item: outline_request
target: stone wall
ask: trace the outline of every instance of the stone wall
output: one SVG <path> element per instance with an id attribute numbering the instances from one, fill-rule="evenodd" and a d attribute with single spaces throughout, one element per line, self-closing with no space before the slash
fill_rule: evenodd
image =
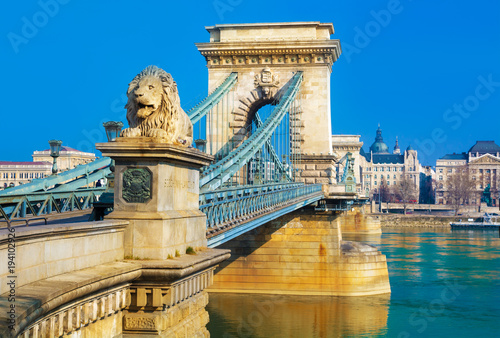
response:
<path id="1" fill-rule="evenodd" d="M 205 308 L 208 303 L 208 295 L 206 291 L 203 291 L 198 294 L 184 301 L 176 306 L 163 310 L 161 323 L 151 323 L 152 328 L 158 327 L 161 332 L 161 336 L 166 337 L 209 337 L 210 335 L 206 327 L 209 320 L 209 316 Z M 136 318 L 129 316 L 125 316 L 124 329 L 123 338 L 131 337 L 137 337 L 134 332 L 134 328 L 150 324 L 141 317 Z"/>
<path id="2" fill-rule="evenodd" d="M 382 228 L 389 227 L 418 227 L 441 228 L 450 228 L 450 222 L 455 222 L 460 220 L 466 221 L 468 217 L 462 216 L 443 216 L 421 215 L 412 215 L 390 214 L 381 214 L 372 217 L 378 217 Z"/>
<path id="3" fill-rule="evenodd" d="M 331 184 L 336 183 L 336 179 L 335 158 L 333 155 L 319 155 L 305 154 L 301 156 L 301 163 L 297 165 L 297 169 L 301 170 L 300 175 L 298 181 L 303 182 L 307 184 L 324 184 L 328 185 Z"/>
<path id="4" fill-rule="evenodd" d="M 12 233 L 6 229 L 0 230 L 0 256 L 5 264 L 0 265 L 0 295 L 10 290 L 7 281 L 9 275 L 16 275 L 16 288 L 27 284 L 61 274 L 123 259 L 124 255 L 123 244 L 124 229 L 127 223 L 122 221 L 104 221 L 100 222 L 50 225 L 31 227 L 19 227 L 11 228 Z M 6 263 L 9 256 L 9 261 L 13 262 L 10 266 Z"/>
<path id="5" fill-rule="evenodd" d="M 213 292 L 260 293 L 281 294 L 351 296 L 381 294 L 390 292 L 386 257 L 373 247 L 353 242 L 343 242 L 340 230 L 340 217 L 329 213 L 319 213 L 311 209 L 296 212 L 283 216 L 222 245 L 223 248 L 231 249 L 231 258 L 221 264 L 214 277 L 214 285 L 208 291 Z"/>
<path id="6" fill-rule="evenodd" d="M 369 215 L 364 213 L 358 208 L 354 208 L 350 210 L 343 213 L 340 218 L 341 228 L 342 234 L 381 234 L 381 223 L 379 217 L 375 215 Z"/>

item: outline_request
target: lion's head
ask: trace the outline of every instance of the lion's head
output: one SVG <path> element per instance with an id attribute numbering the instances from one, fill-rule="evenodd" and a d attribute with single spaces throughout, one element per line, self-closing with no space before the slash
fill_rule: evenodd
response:
<path id="1" fill-rule="evenodd" d="M 192 140 L 192 125 L 187 116 L 180 106 L 180 101 L 176 84 L 171 75 L 156 66 L 148 66 L 131 81 L 127 93 L 128 101 L 125 107 L 127 110 L 127 118 L 130 128 L 125 129 L 122 133 L 123 137 L 143 136 L 154 137 L 163 139 L 169 143 L 177 143 L 190 145 Z"/>

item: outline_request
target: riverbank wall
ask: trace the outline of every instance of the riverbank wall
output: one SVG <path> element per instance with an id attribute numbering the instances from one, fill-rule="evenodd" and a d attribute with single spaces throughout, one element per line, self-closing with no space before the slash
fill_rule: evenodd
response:
<path id="1" fill-rule="evenodd" d="M 445 216 L 423 215 L 413 215 L 391 214 L 372 214 L 371 216 L 376 219 L 377 217 L 380 221 L 381 228 L 396 227 L 413 227 L 440 228 L 446 228 L 450 227 L 450 222 L 467 221 L 467 217 L 459 216 Z"/>

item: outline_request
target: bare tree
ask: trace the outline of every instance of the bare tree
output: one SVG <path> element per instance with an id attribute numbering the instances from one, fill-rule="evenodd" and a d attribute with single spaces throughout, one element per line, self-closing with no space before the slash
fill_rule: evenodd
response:
<path id="1" fill-rule="evenodd" d="M 389 209 L 389 205 L 388 205 L 391 199 L 391 192 L 389 187 L 387 184 L 385 177 L 382 176 L 382 178 L 381 183 L 379 188 L 380 198 L 380 202 L 383 203 L 385 202 L 387 207 L 387 211 Z"/>
<path id="2" fill-rule="evenodd" d="M 469 170 L 467 166 L 463 166 L 457 168 L 454 173 L 447 177 L 446 190 L 447 199 L 451 202 L 455 210 L 455 215 L 457 215 L 460 209 L 460 205 L 467 203 L 472 196 L 475 187 L 475 183 L 471 179 L 469 174 Z"/>
<path id="3" fill-rule="evenodd" d="M 394 192 L 397 198 L 403 203 L 404 212 L 405 216 L 407 212 L 407 206 L 412 201 L 416 200 L 417 191 L 414 182 L 409 176 L 405 175 L 403 177 L 394 188 Z"/>

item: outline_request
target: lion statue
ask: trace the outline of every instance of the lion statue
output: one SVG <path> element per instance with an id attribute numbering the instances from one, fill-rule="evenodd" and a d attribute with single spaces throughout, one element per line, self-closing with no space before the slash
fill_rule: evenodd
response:
<path id="1" fill-rule="evenodd" d="M 131 81 L 127 93 L 128 101 L 125 107 L 127 110 L 127 120 L 130 127 L 123 130 L 120 135 L 122 137 L 138 137 L 142 136 L 160 139 L 160 143 L 167 143 L 185 146 L 191 146 L 193 138 L 193 127 L 189 118 L 181 107 L 176 83 L 170 74 L 155 66 L 148 66 Z"/>

